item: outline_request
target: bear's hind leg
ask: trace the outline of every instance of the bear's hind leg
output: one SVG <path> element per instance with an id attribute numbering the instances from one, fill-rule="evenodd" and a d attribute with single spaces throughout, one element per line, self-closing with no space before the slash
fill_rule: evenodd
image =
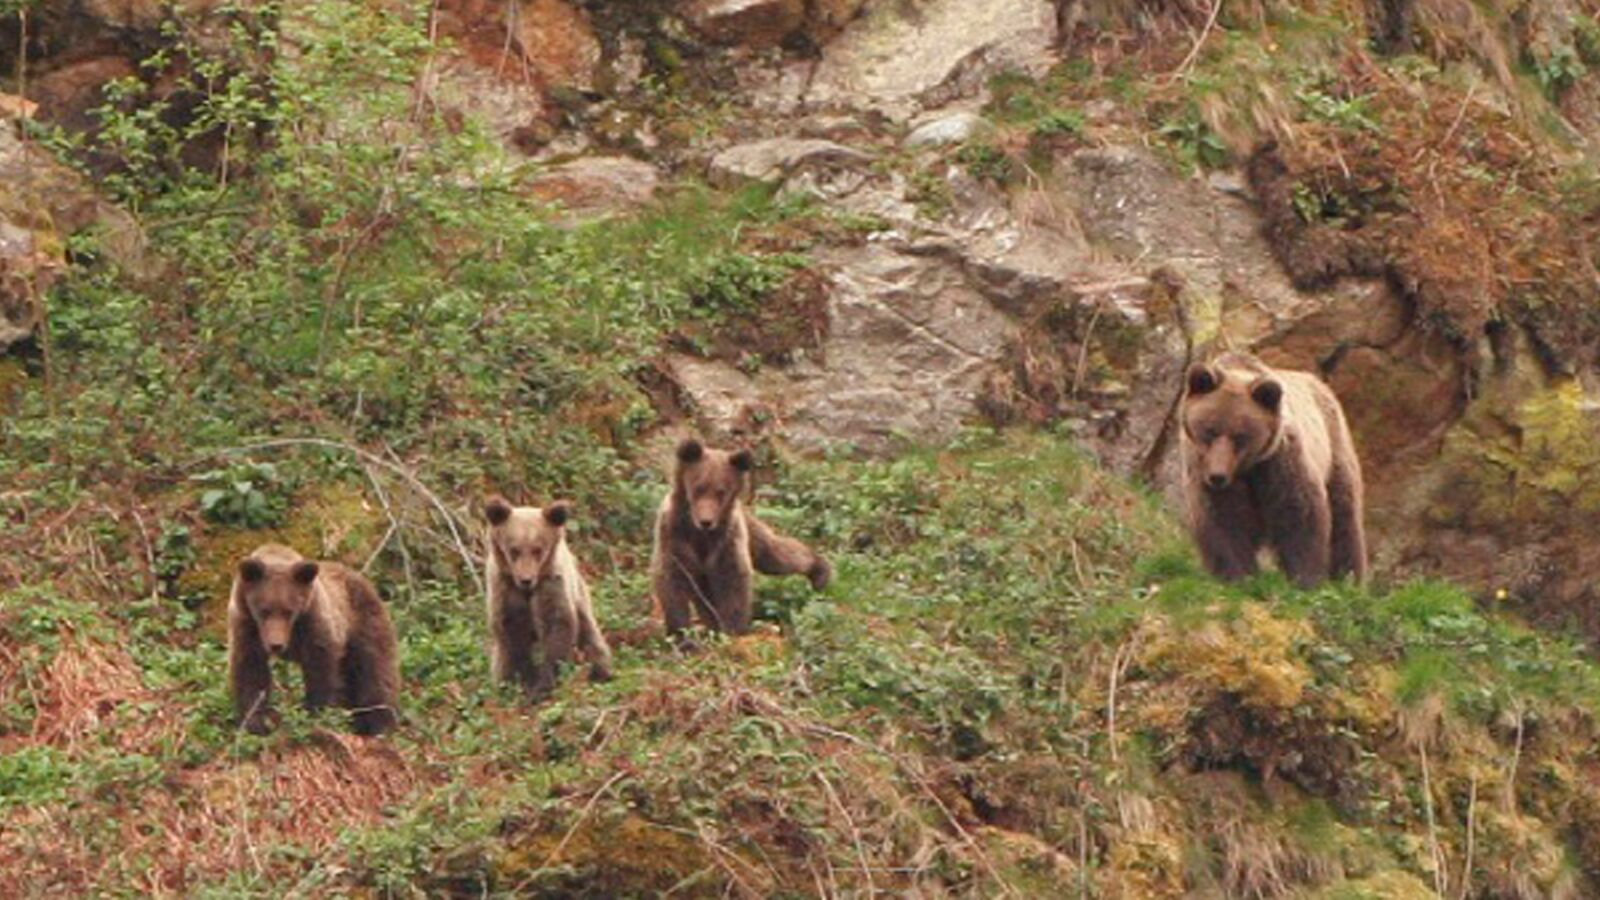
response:
<path id="1" fill-rule="evenodd" d="M 379 735 L 393 728 L 397 722 L 399 682 L 398 663 L 398 650 L 392 637 L 364 636 L 361 640 L 353 642 L 347 650 L 345 664 L 345 705 L 353 712 L 353 726 L 356 733 L 364 735 Z"/>
<path id="2" fill-rule="evenodd" d="M 1363 517 L 1364 513 L 1359 474 L 1341 467 L 1335 469 L 1328 488 L 1331 523 L 1330 575 L 1336 578 L 1348 575 L 1358 584 L 1364 583 L 1367 575 L 1368 563 Z"/>
<path id="3" fill-rule="evenodd" d="M 610 680 L 612 676 L 612 652 L 594 616 L 592 608 L 586 601 L 579 609 L 579 632 L 578 639 L 579 647 L 589 665 L 589 676 L 591 680 L 601 682 Z"/>

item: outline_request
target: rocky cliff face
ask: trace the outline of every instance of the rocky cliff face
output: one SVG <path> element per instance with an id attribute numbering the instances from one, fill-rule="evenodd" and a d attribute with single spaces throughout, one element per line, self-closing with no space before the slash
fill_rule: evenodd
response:
<path id="1" fill-rule="evenodd" d="M 1345 23 L 1282 30 L 1283 51 L 1326 59 L 1326 79 L 1274 85 L 1266 68 L 1191 94 L 1178 89 L 1220 76 L 1205 70 L 1205 17 L 1179 3 L 1105 12 L 1092 3 L 1032 1 L 661 0 L 628 6 L 549 0 L 441 3 L 434 23 L 457 47 L 429 72 L 439 102 L 485 119 L 510 146 L 549 166 L 530 193 L 586 219 L 650 201 L 658 181 L 701 179 L 731 189 L 757 181 L 806 197 L 853 226 L 860 240 L 825 242 L 810 255 L 821 320 L 814 345 L 759 367 L 679 352 L 664 363 L 704 428 L 738 435 L 757 431 L 809 450 L 844 445 L 879 454 L 904 441 L 942 441 L 973 420 L 1068 427 L 1114 467 L 1171 488 L 1178 375 L 1188 361 L 1227 347 L 1254 350 L 1274 364 L 1322 372 L 1349 409 L 1368 474 L 1378 570 L 1387 578 L 1443 573 L 1529 601 L 1540 614 L 1600 629 L 1600 557 L 1586 537 L 1600 521 L 1591 321 L 1600 302 L 1583 240 L 1555 255 L 1560 229 L 1530 240 L 1530 217 L 1499 221 L 1514 152 L 1492 146 L 1502 132 L 1538 139 L 1537 116 L 1558 115 L 1561 149 L 1524 148 L 1533 165 L 1570 172 L 1596 121 L 1580 58 L 1600 50 L 1583 4 L 1536 3 L 1501 35 L 1467 7 L 1352 6 Z M 31 45 L 40 74 L 23 86 L 44 119 L 79 129 L 102 83 L 132 72 L 126 37 L 155 41 L 163 17 L 204 18 L 207 8 L 47 3 Z M 8 207 L 0 247 L 8 252 L 6 341 L 28 331 L 27 296 L 46 282 L 55 250 L 23 213 Z M 1412 50 L 1436 72 L 1403 84 L 1373 72 L 1366 42 Z M 1031 109 L 1016 84 L 1062 84 L 1049 109 Z M 1438 98 L 1406 131 L 1375 102 L 1402 106 Z M 1513 62 L 1520 54 L 1552 99 L 1534 107 Z M 1380 174 L 1412 160 L 1417 176 Z"/>

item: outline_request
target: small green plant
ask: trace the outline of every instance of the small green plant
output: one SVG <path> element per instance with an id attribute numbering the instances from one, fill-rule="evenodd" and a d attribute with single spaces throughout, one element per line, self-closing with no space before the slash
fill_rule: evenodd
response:
<path id="1" fill-rule="evenodd" d="M 1580 60 L 1587 66 L 1600 65 L 1600 23 L 1590 16 L 1576 16 L 1573 23 L 1574 30 L 1573 35 L 1574 47 Z"/>
<path id="2" fill-rule="evenodd" d="M 248 462 L 194 476 L 203 487 L 200 502 L 202 512 L 209 521 L 221 525 L 255 529 L 274 527 L 281 524 L 287 509 L 292 488 L 282 479 L 276 466 L 270 463 Z"/>
<path id="3" fill-rule="evenodd" d="M 1004 185 L 1014 177 L 1016 164 L 1002 149 L 990 143 L 980 141 L 966 144 L 957 153 L 956 157 L 974 177 Z"/>
<path id="4" fill-rule="evenodd" d="M 1082 135 L 1087 123 L 1086 119 L 1081 111 L 1073 109 L 1057 109 L 1049 112 L 1038 118 L 1033 125 L 1033 135 L 1041 137 L 1068 136 Z"/>
<path id="5" fill-rule="evenodd" d="M 1353 216 L 1355 211 L 1348 198 L 1336 191 L 1325 191 L 1303 183 L 1295 186 L 1292 198 L 1292 204 L 1299 218 L 1308 224 L 1322 224 L 1342 228 Z"/>
<path id="6" fill-rule="evenodd" d="M 944 217 L 953 209 L 954 199 L 949 182 L 937 172 L 931 169 L 919 169 L 911 173 L 908 180 L 907 199 L 914 203 L 926 218 L 936 220 Z"/>
<path id="7" fill-rule="evenodd" d="M 1210 169 L 1223 167 L 1228 163 L 1231 155 L 1227 146 L 1221 139 L 1198 115 L 1191 114 L 1167 122 L 1158 129 L 1159 135 L 1166 141 L 1180 161 L 1192 169 Z"/>
<path id="8" fill-rule="evenodd" d="M 1301 103 L 1310 119 L 1331 124 L 1346 130 L 1376 132 L 1380 130 L 1378 123 L 1371 117 L 1370 96 L 1340 97 L 1312 87 L 1297 92 L 1297 98 Z"/>
<path id="9" fill-rule="evenodd" d="M 1533 63 L 1534 73 L 1544 93 L 1553 101 L 1557 101 L 1587 73 L 1587 68 L 1575 50 L 1561 46 L 1542 59 L 1535 59 Z"/>
<path id="10" fill-rule="evenodd" d="M 805 257 L 795 254 L 751 254 L 740 252 L 730 252 L 716 258 L 690 285 L 689 294 L 692 304 L 715 313 L 728 311 L 752 312 L 758 309 L 766 297 L 783 285 L 794 272 L 807 264 Z"/>

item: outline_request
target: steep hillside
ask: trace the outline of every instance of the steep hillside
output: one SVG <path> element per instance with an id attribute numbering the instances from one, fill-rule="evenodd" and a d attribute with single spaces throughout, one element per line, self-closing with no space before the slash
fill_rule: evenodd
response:
<path id="1" fill-rule="evenodd" d="M 1596 227 L 1591 142 L 1600 131 L 1600 34 L 1589 1 L 1241 4 L 892 0 L 143 3 L 37 0 L 0 6 L 0 287 L 0 895 L 618 896 L 1600 897 L 1595 469 Z M 1349 407 L 1371 481 L 1377 584 L 1297 592 L 1274 575 L 1227 587 L 1200 575 L 1174 514 L 1172 409 L 1184 364 L 1226 346 L 1324 373 Z M 389 739 L 355 738 L 338 715 L 287 714 L 273 736 L 237 733 L 226 696 L 221 607 L 238 556 L 270 539 L 368 570 L 388 598 L 403 644 L 404 726 Z M 831 555 L 839 576 L 821 596 L 794 579 L 758 583 L 759 633 L 681 655 L 662 638 L 647 593 L 648 534 L 674 438 L 693 431 L 758 447 L 757 509 Z M 482 618 L 481 499 L 577 500 L 575 541 L 619 657 L 614 683 L 570 679 L 539 707 L 489 684 Z"/>

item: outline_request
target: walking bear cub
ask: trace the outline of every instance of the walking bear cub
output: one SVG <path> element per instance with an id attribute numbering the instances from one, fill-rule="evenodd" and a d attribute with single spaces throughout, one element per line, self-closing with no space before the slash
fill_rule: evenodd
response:
<path id="1" fill-rule="evenodd" d="M 1366 576 L 1367 560 L 1363 521 L 1363 482 L 1359 460 L 1338 399 L 1327 385 L 1310 373 L 1272 369 L 1250 354 L 1225 353 L 1209 364 L 1191 365 L 1181 406 L 1183 479 L 1193 533 L 1207 568 L 1217 577 L 1232 580 L 1256 573 L 1258 550 L 1270 545 L 1284 572 L 1298 585 L 1311 586 L 1329 577 L 1351 576 L 1359 582 Z"/>
<path id="2" fill-rule="evenodd" d="M 752 622 L 752 570 L 772 575 L 805 574 L 816 591 L 827 587 L 833 572 L 827 560 L 798 540 L 779 534 L 757 518 L 741 501 L 754 460 L 749 450 L 728 451 L 712 449 L 691 438 L 678 445 L 672 486 L 662 503 L 657 516 L 652 566 L 653 594 L 663 613 L 668 634 L 679 635 L 690 625 L 691 609 L 704 627 L 733 634 L 747 633 Z"/>
<path id="3" fill-rule="evenodd" d="M 303 669 L 305 708 L 315 710 L 335 703 L 352 710 L 355 731 L 370 735 L 384 732 L 395 724 L 400 680 L 396 634 L 386 608 L 375 587 L 363 575 L 340 564 L 307 560 L 289 547 L 267 543 L 239 562 L 229 603 L 230 680 L 235 709 L 242 726 L 256 734 L 268 732 L 276 718 L 271 708 L 271 657 L 291 660 Z"/>
<path id="4" fill-rule="evenodd" d="M 566 541 L 566 527 L 573 507 L 560 501 L 543 508 L 513 507 L 498 495 L 487 500 L 484 511 L 489 524 L 486 565 L 488 617 L 492 674 L 497 681 L 518 683 L 534 698 L 546 697 L 554 688 L 562 666 L 572 661 L 576 651 L 581 651 L 590 665 L 590 679 L 600 681 L 610 679 L 611 651 L 595 620 L 589 588 Z M 539 659 L 534 661 L 533 644 L 538 643 Z"/>

